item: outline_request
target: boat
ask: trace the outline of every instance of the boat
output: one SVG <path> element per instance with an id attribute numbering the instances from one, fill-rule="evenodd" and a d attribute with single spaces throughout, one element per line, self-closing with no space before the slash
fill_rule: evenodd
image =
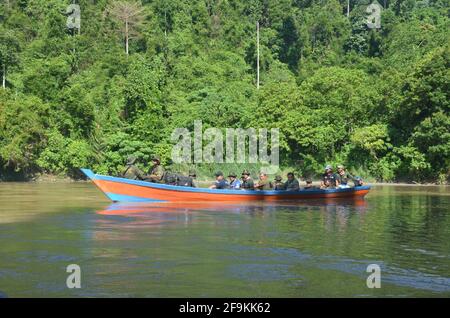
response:
<path id="1" fill-rule="evenodd" d="M 362 199 L 369 191 L 371 186 L 362 186 L 339 189 L 317 189 L 293 191 L 259 190 L 241 190 L 196 188 L 155 183 L 150 182 L 96 174 L 91 169 L 80 169 L 109 199 L 115 202 L 232 202 L 230 203 L 267 201 L 271 202 L 276 201 L 299 201 L 313 199 L 344 198 L 347 199 Z"/>

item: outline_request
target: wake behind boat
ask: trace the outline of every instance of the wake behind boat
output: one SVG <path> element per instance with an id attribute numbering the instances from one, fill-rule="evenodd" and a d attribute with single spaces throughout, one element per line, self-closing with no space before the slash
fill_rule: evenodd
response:
<path id="1" fill-rule="evenodd" d="M 191 202 L 220 201 L 224 202 L 261 201 L 293 201 L 309 199 L 334 198 L 363 198 L 369 191 L 371 186 L 363 186 L 341 189 L 320 189 L 295 191 L 257 190 L 225 190 L 176 186 L 129 179 L 95 174 L 91 169 L 80 169 L 109 199 L 115 202 Z"/>

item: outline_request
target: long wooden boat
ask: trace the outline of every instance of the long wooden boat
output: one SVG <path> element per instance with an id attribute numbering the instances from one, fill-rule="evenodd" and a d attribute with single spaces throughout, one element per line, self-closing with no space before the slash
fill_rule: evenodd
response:
<path id="1" fill-rule="evenodd" d="M 299 201 L 307 199 L 338 198 L 356 199 L 364 197 L 370 191 L 370 186 L 364 186 L 342 189 L 320 189 L 293 191 L 284 191 L 266 190 L 262 191 L 254 190 L 225 190 L 187 187 L 169 185 L 109 176 L 99 175 L 88 169 L 80 169 L 109 199 L 115 202 L 123 201 L 124 202 L 215 202 L 219 201 L 224 202 L 233 202 L 235 203 L 253 201 Z"/>

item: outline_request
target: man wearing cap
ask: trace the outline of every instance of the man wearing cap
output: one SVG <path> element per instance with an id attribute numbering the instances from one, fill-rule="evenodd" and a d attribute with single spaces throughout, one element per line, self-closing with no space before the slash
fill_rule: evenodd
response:
<path id="1" fill-rule="evenodd" d="M 250 175 L 249 171 L 245 170 L 242 173 L 242 181 L 241 188 L 244 189 L 249 189 L 253 190 L 254 188 L 254 184 L 253 180 L 250 176 Z"/>
<path id="2" fill-rule="evenodd" d="M 149 175 L 146 176 L 145 180 L 148 181 L 158 183 L 163 183 L 163 176 L 164 178 L 165 171 L 164 167 L 160 164 L 161 160 L 159 155 L 154 155 L 151 160 L 152 160 L 152 166 L 149 171 Z"/>
<path id="3" fill-rule="evenodd" d="M 285 189 L 288 191 L 297 191 L 301 188 L 300 187 L 298 180 L 295 177 L 294 173 L 293 172 L 289 172 L 287 175 L 287 179 L 288 179 L 285 183 Z"/>
<path id="4" fill-rule="evenodd" d="M 195 179 L 196 179 L 196 171 L 192 169 L 190 170 L 189 171 L 189 176 L 191 180 L 190 186 L 193 187 L 197 188 L 198 187 L 197 183 Z"/>
<path id="5" fill-rule="evenodd" d="M 241 182 L 238 178 L 237 180 L 237 175 L 235 173 L 231 173 L 228 175 L 229 181 L 230 190 L 231 189 L 238 190 L 240 190 L 241 186 Z"/>
<path id="6" fill-rule="evenodd" d="M 339 188 L 348 188 L 350 187 L 348 183 L 351 179 L 355 184 L 356 185 L 354 186 L 359 185 L 360 181 L 357 181 L 355 177 L 350 174 L 350 173 L 346 171 L 345 167 L 342 165 L 338 165 L 337 168 L 338 173 L 337 174 L 337 178 L 339 186 Z"/>
<path id="7" fill-rule="evenodd" d="M 331 165 L 327 165 L 325 168 L 325 172 L 323 175 L 323 176 L 320 188 L 322 189 L 333 188 L 339 186 L 339 182 L 337 179 L 337 178 L 336 174 L 333 173 L 333 169 Z"/>
<path id="8" fill-rule="evenodd" d="M 145 179 L 145 175 L 139 168 L 134 165 L 137 159 L 135 156 L 129 156 L 127 159 L 126 166 L 125 170 L 121 173 L 121 177 L 135 180 L 143 180 Z"/>
<path id="9" fill-rule="evenodd" d="M 215 173 L 216 180 L 214 184 L 209 187 L 211 189 L 227 189 L 229 188 L 229 184 L 228 183 L 224 178 L 223 172 L 219 171 Z"/>
<path id="10" fill-rule="evenodd" d="M 260 173 L 260 177 L 259 181 L 255 184 L 255 189 L 258 190 L 270 190 L 272 189 L 272 185 L 270 181 L 269 182 L 268 177 L 266 173 Z"/>
<path id="11" fill-rule="evenodd" d="M 274 190 L 283 190 L 287 189 L 285 188 L 285 184 L 286 183 L 282 182 L 282 177 L 279 175 L 277 175 L 274 180 L 275 181 L 274 184 Z"/>

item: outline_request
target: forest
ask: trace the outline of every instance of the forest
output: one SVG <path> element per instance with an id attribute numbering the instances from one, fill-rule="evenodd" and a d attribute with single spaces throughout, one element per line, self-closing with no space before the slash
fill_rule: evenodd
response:
<path id="1" fill-rule="evenodd" d="M 193 132 L 194 120 L 202 120 L 203 127 L 234 128 L 280 128 L 280 161 L 282 170 L 293 170 L 300 176 L 319 176 L 325 164 L 343 164 L 366 179 L 387 182 L 425 182 L 448 183 L 450 178 L 450 146 L 449 83 L 450 45 L 449 0 L 379 0 L 382 7 L 380 29 L 367 26 L 367 7 L 372 1 L 340 0 L 81 0 L 0 0 L 0 180 L 32 180 L 43 173 L 80 179 L 79 167 L 88 167 L 98 173 L 117 175 L 122 168 L 128 155 L 136 155 L 142 168 L 148 167 L 151 155 L 159 153 L 164 164 L 169 165 L 173 143 L 170 138 L 174 128 L 185 127 Z M 80 28 L 69 28 L 67 7 L 74 2 L 80 6 Z M 205 178 L 218 165 L 202 164 L 196 167 Z M 240 169 L 238 165 L 221 169 Z"/>

